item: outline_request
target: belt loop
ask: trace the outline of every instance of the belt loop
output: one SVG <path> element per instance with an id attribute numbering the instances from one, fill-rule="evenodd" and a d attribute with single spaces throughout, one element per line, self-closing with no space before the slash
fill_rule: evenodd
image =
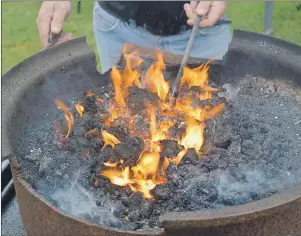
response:
<path id="1" fill-rule="evenodd" d="M 137 27 L 135 20 L 131 19 L 129 19 L 129 27 L 134 29 L 135 28 Z"/>

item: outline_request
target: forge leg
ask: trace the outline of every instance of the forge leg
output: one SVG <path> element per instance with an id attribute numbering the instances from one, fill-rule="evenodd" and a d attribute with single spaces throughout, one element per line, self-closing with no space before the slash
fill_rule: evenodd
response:
<path id="1" fill-rule="evenodd" d="M 273 6 L 274 6 L 272 1 L 267 1 L 265 4 L 265 8 L 264 25 L 264 34 L 270 35 L 273 34 L 274 30 L 272 25 L 273 11 Z"/>

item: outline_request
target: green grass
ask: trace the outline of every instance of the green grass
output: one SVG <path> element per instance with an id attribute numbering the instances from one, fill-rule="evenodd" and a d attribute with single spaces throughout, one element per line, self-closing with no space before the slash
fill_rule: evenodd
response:
<path id="1" fill-rule="evenodd" d="M 40 2 L 2 2 L 2 73 L 3 73 L 26 58 L 36 53 L 42 49 L 38 36 L 36 22 L 36 18 L 40 6 Z M 273 15 L 273 26 L 275 30 L 274 36 L 301 45 L 301 11 L 296 10 L 297 2 L 276 2 Z M 263 32 L 264 6 L 264 2 L 231 2 L 227 12 L 228 18 L 233 21 L 233 28 L 245 29 L 250 31 Z M 95 42 L 93 37 L 92 22 L 92 16 L 93 2 L 82 2 L 82 10 L 80 14 L 76 13 L 76 3 L 73 7 L 73 12 L 64 25 L 64 32 L 70 31 L 76 36 L 87 36 L 87 43 L 95 50 Z"/>
<path id="2" fill-rule="evenodd" d="M 273 36 L 301 45 L 301 11 L 297 11 L 296 6 L 301 3 L 291 2 L 274 2 L 273 19 L 273 27 L 275 31 Z M 234 29 L 242 29 L 257 32 L 263 32 L 264 28 L 264 12 L 265 2 L 231 2 L 229 5 L 227 15 L 232 20 Z"/>
<path id="3" fill-rule="evenodd" d="M 42 50 L 42 46 L 40 43 L 36 22 L 36 18 L 41 4 L 40 2 L 2 2 L 2 74 L 9 69 L 26 58 Z M 83 2 L 81 13 L 77 15 L 76 8 L 76 4 L 73 4 L 73 12 L 66 21 L 64 27 L 64 32 L 72 32 L 77 37 L 86 36 L 88 44 L 93 48 L 96 48 L 92 28 L 92 11 L 94 2 Z"/>

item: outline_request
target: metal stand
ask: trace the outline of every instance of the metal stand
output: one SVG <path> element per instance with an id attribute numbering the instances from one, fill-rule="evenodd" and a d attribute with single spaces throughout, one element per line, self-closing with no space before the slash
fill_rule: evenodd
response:
<path id="1" fill-rule="evenodd" d="M 80 13 L 81 11 L 81 1 L 83 0 L 78 0 L 77 3 L 77 13 Z"/>
<path id="2" fill-rule="evenodd" d="M 14 187 L 10 165 L 8 160 L 4 160 L 1 164 L 1 197 L 2 207 L 6 205 L 10 200 L 11 199 L 11 195 L 14 191 Z"/>
<path id="3" fill-rule="evenodd" d="M 264 24 L 264 34 L 269 35 L 273 34 L 274 30 L 272 25 L 273 11 L 274 3 L 271 1 L 266 1 L 265 3 L 265 7 Z"/>

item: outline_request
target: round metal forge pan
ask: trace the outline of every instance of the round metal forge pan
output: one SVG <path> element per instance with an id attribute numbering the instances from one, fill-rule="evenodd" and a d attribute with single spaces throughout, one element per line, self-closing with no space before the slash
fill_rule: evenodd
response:
<path id="1" fill-rule="evenodd" d="M 10 158 L 17 198 L 24 226 L 28 236 L 79 235 L 103 236 L 108 235 L 154 235 L 243 236 L 301 236 L 301 184 L 297 185 L 283 192 L 262 200 L 238 206 L 202 212 L 176 213 L 167 213 L 160 218 L 162 225 L 162 230 L 154 233 L 146 232 L 125 231 L 114 228 L 87 223 L 80 219 L 67 214 L 52 205 L 21 178 L 14 150 L 16 137 L 22 132 L 28 121 L 41 118 L 40 109 L 46 112 L 56 108 L 51 106 L 44 108 L 45 104 L 51 104 L 55 95 L 58 94 L 64 99 L 83 91 L 91 85 L 100 86 L 106 83 L 108 75 L 101 76 L 96 72 L 95 57 L 92 51 L 87 45 L 84 38 L 79 38 L 45 50 L 27 59 L 10 70 L 2 77 L 2 159 Z M 276 79 L 283 78 L 292 81 L 297 87 L 301 88 L 301 47 L 293 44 L 269 37 L 244 31 L 235 31 L 229 52 L 225 59 L 224 69 L 220 75 L 220 81 L 229 76 L 243 76 L 247 74 L 260 75 L 270 79 Z M 60 83 L 61 90 L 50 92 L 52 83 Z M 63 73 L 65 68 L 77 68 L 67 76 Z M 71 78 L 84 78 L 85 80 L 74 81 L 70 84 Z M 62 97 L 63 89 L 68 89 L 67 97 Z M 48 84 L 46 91 L 40 88 L 44 83 Z M 198 62 L 194 59 L 190 59 L 190 65 Z"/>

